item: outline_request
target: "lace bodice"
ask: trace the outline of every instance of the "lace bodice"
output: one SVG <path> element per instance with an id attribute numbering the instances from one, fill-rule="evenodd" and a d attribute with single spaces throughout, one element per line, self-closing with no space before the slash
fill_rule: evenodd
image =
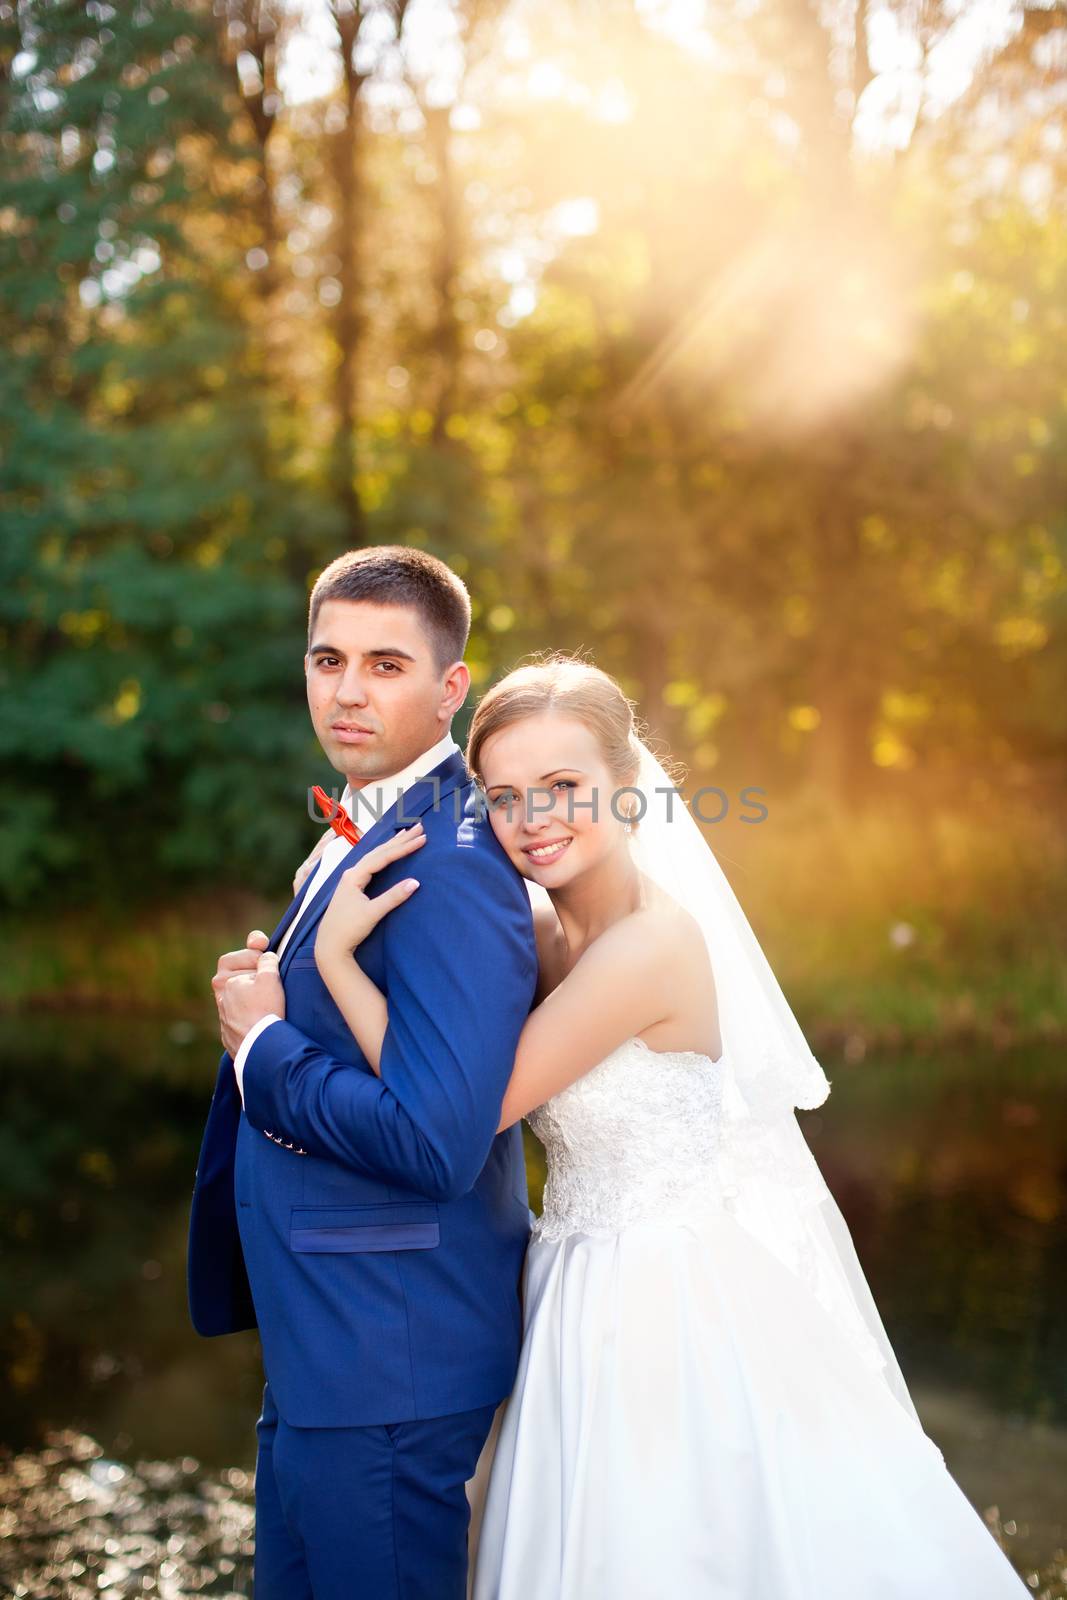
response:
<path id="1" fill-rule="evenodd" d="M 547 1167 L 543 1214 L 534 1224 L 533 1238 L 556 1241 L 574 1232 L 608 1234 L 639 1221 L 664 1220 L 708 1203 L 729 1204 L 730 1192 L 722 1188 L 715 1164 L 721 1128 L 723 1086 L 720 1065 L 706 1055 L 687 1051 L 655 1051 L 637 1037 L 625 1041 L 589 1072 L 531 1113 L 527 1120 L 546 1149 Z"/>

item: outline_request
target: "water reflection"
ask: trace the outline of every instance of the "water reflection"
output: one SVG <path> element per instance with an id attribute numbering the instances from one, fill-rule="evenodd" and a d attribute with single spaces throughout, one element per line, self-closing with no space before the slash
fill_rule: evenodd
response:
<path id="1" fill-rule="evenodd" d="M 258 1344 L 253 1334 L 203 1342 L 192 1333 L 185 1309 L 185 1231 L 195 1161 L 218 1054 L 212 1038 L 188 1025 L 75 1016 L 0 1020 L 0 1045 L 5 1061 L 0 1122 L 0 1230 L 6 1265 L 0 1289 L 0 1328 L 6 1444 L 19 1449 L 35 1446 L 50 1428 L 85 1431 L 117 1460 L 195 1458 L 210 1469 L 250 1469 L 254 1453 L 253 1425 L 261 1389 Z M 1062 1381 L 1067 1357 L 1067 1110 L 1058 1081 L 1058 1053 L 1052 1046 L 1004 1056 L 975 1051 L 827 1066 L 834 1091 L 824 1110 L 803 1117 L 805 1131 L 851 1228 L 865 1269 L 925 1421 L 972 1498 L 989 1493 L 1006 1516 L 1034 1517 L 1042 1544 L 1064 1536 L 1049 1505 L 1036 1506 L 1038 1473 L 1028 1485 L 1002 1482 L 972 1437 L 977 1415 L 1051 1443 L 1049 1463 L 1066 1461 L 1067 1389 Z M 540 1189 L 539 1151 L 530 1139 L 531 1189 Z"/>
<path id="2" fill-rule="evenodd" d="M 908 1378 L 923 1386 L 950 1385 L 973 1391 L 997 1409 L 1049 1422 L 1067 1423 L 1065 1307 L 1067 1288 L 1067 1109 L 1062 1092 L 1061 1051 L 1047 1047 L 1006 1054 L 958 1050 L 900 1060 L 871 1061 L 830 1072 L 834 1092 L 822 1112 L 802 1118 L 808 1138 L 854 1233 L 862 1261 Z"/>
<path id="3" fill-rule="evenodd" d="M 188 1458 L 175 1462 L 141 1462 L 132 1467 L 107 1459 L 89 1438 L 65 1433 L 39 1452 L 0 1461 L 0 1502 L 16 1519 L 17 1539 L 0 1539 L 0 1582 L 3 1592 L 33 1600 L 93 1600 L 102 1591 L 117 1596 L 144 1594 L 177 1597 L 196 1593 L 230 1600 L 251 1595 L 254 1520 L 250 1474 L 231 1469 L 215 1477 L 201 1473 L 197 1462 Z"/>
<path id="4" fill-rule="evenodd" d="M 255 1450 L 251 1431 L 261 1387 L 258 1344 L 253 1334 L 205 1343 L 192 1334 L 185 1306 L 185 1229 L 201 1130 L 213 1079 L 213 1043 L 203 1033 L 141 1021 L 73 1016 L 0 1024 L 0 1044 L 7 1064 L 0 1103 L 0 1236 L 8 1264 L 0 1288 L 0 1347 L 3 1359 L 5 1440 L 17 1448 L 33 1443 L 48 1429 L 72 1427 L 92 1434 L 115 1456 L 195 1457 L 215 1466 L 250 1466 Z"/>

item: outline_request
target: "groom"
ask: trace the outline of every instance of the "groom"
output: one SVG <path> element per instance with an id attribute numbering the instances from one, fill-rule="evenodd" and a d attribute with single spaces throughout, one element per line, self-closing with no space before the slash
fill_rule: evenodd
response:
<path id="1" fill-rule="evenodd" d="M 189 1294 L 193 1325 L 205 1336 L 258 1326 L 267 1382 L 257 1431 L 255 1600 L 460 1600 L 466 1591 L 466 1491 L 496 1408 L 514 1384 L 521 1330 L 520 1279 L 529 1221 L 520 1130 L 495 1134 L 519 1034 L 534 997 L 536 956 L 527 890 L 494 837 L 448 729 L 467 694 L 470 603 L 463 582 L 443 562 L 411 548 L 375 547 L 344 554 L 323 571 L 312 591 L 305 672 L 311 720 L 328 759 L 349 780 L 343 803 L 364 836 L 354 845 L 334 837 L 272 936 L 249 935 L 249 948 L 221 956 L 214 981 L 224 1047 L 197 1170 L 189 1239 Z M 315 930 L 344 870 L 418 816 L 426 828 L 417 868 L 421 889 L 383 919 L 359 948 L 359 961 L 388 998 L 390 1021 L 376 1078 L 319 976 L 314 957 Z M 401 858 L 374 876 L 377 893 L 408 877 L 411 863 Z"/>

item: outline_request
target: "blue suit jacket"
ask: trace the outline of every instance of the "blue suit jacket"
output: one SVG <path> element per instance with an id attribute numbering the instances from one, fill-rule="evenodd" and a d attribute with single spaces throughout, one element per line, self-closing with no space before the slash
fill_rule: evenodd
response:
<path id="1" fill-rule="evenodd" d="M 513 1385 L 521 1333 L 520 1279 L 530 1220 L 520 1130 L 496 1134 L 501 1103 L 536 983 L 536 953 L 528 891 L 478 811 L 462 757 L 456 753 L 414 786 L 364 834 L 313 898 L 280 962 L 287 1017 L 263 1030 L 245 1063 L 243 1113 L 228 1052 L 222 1056 L 196 1175 L 189 1239 L 189 1295 L 193 1325 L 206 1336 L 259 1326 L 266 1372 L 282 1418 L 294 1426 L 352 1426 L 436 1416 L 498 1402 Z M 390 1019 L 382 1050 L 380 1079 L 373 1074 L 318 973 L 313 953 L 316 927 L 344 869 L 420 815 L 427 835 L 415 868 L 421 887 L 380 923 L 359 949 L 359 962 L 387 996 Z M 412 873 L 412 862 L 404 858 L 375 875 L 374 893 Z M 276 949 L 302 898 L 296 898 L 270 940 Z"/>

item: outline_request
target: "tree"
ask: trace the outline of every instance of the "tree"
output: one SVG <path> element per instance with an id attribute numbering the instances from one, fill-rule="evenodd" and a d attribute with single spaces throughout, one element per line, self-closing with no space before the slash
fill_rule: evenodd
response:
<path id="1" fill-rule="evenodd" d="M 293 703 L 302 596 L 284 573 L 285 533 L 302 504 L 271 444 L 271 407 L 246 324 L 245 237 L 257 225 L 231 176 L 250 155 L 232 136 L 237 109 L 210 15 L 166 0 L 134 7 L 65 3 L 24 5 L 3 15 L 4 99 L 0 144 L 0 321 L 9 355 L 0 384 L 3 543 L 0 612 L 8 660 L 0 745 L 8 770 L 2 875 L 5 894 L 25 898 L 61 863 L 83 888 L 127 890 L 123 877 L 154 866 L 173 879 L 216 869 L 220 861 L 263 876 L 299 851 L 304 803 L 290 764 L 304 741 L 302 719 L 276 714 Z"/>

